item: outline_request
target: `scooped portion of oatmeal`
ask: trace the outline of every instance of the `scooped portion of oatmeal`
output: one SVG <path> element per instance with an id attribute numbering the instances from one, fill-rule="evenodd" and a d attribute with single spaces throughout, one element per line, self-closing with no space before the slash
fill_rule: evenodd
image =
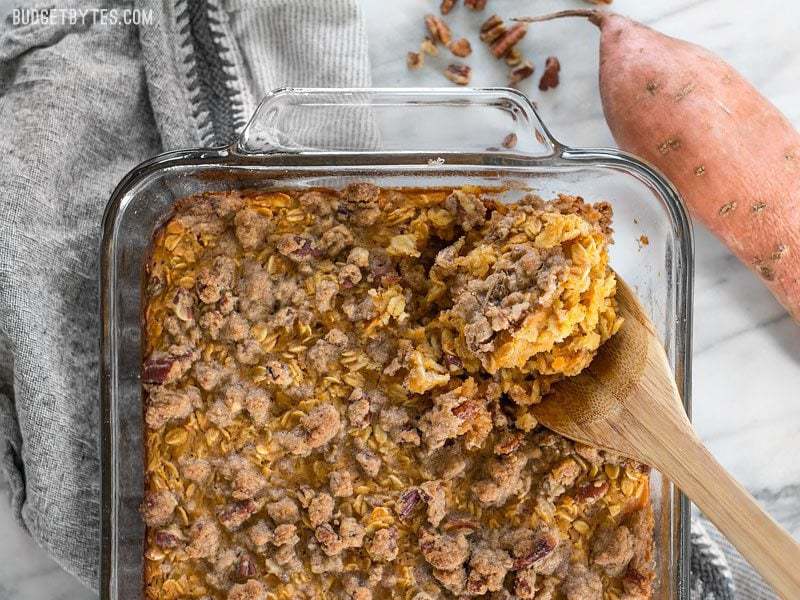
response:
<path id="1" fill-rule="evenodd" d="M 238 600 L 296 599 L 465 598 L 568 600 L 646 599 L 651 597 L 653 528 L 647 468 L 612 454 L 571 442 L 538 425 L 530 410 L 558 379 L 579 373 L 621 324 L 615 310 L 615 278 L 608 266 L 611 208 L 563 195 L 548 202 L 532 195 L 512 203 L 501 203 L 502 194 L 471 187 L 456 189 L 384 189 L 357 182 L 341 190 L 227 192 L 194 196 L 178 203 L 173 217 L 155 236 L 145 284 L 146 357 L 141 372 L 146 395 L 146 487 L 142 511 L 147 527 L 144 593 L 149 600 L 195 598 Z"/>

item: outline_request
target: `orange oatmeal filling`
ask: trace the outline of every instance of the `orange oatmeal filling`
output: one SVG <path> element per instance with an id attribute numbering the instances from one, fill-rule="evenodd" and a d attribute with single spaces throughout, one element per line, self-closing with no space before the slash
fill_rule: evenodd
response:
<path id="1" fill-rule="evenodd" d="M 558 600 L 642 600 L 652 598 L 652 515 L 647 468 L 607 452 L 572 442 L 539 426 L 530 410 L 558 379 L 579 373 L 621 323 L 615 312 L 615 278 L 608 266 L 611 207 L 564 195 L 547 202 L 531 195 L 511 204 L 500 203 L 500 194 L 479 189 L 391 190 L 360 182 L 342 190 L 213 192 L 182 200 L 154 240 L 145 283 L 145 360 L 146 486 L 142 512 L 147 526 L 144 581 L 146 599 L 406 599 L 467 598 Z"/>

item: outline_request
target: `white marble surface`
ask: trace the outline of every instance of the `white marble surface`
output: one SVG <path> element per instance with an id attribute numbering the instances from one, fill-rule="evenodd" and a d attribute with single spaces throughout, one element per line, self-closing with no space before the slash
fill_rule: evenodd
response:
<path id="1" fill-rule="evenodd" d="M 694 422 L 705 441 L 723 464 L 762 500 L 773 515 L 796 534 L 800 534 L 800 384 L 800 327 L 791 321 L 762 285 L 702 228 L 696 227 L 696 270 L 694 346 Z M 800 89 L 796 83 L 800 67 L 800 39 L 796 33 L 800 15 L 800 2 L 781 0 L 680 0 L 665 2 L 634 0 L 616 0 L 614 8 L 662 31 L 703 45 L 722 55 L 780 107 L 800 128 Z M 547 54 L 557 54 L 562 63 L 561 87 L 542 94 L 535 87 L 537 75 L 521 88 L 538 103 L 541 115 L 558 139 L 575 146 L 601 146 L 613 144 L 602 115 L 597 89 L 597 32 L 580 19 L 537 26 L 521 45 L 527 55 L 534 57 L 540 74 Z M 375 86 L 444 85 L 448 84 L 434 67 L 410 74 L 405 67 L 405 52 L 414 48 L 423 34 L 421 15 L 436 8 L 435 0 L 362 0 L 368 21 Z M 0 600 L 89 599 L 96 596 L 57 568 L 17 527 L 4 504 L 0 506 Z M 461 7 L 449 17 L 456 33 L 470 36 L 476 52 L 468 61 L 476 68 L 475 85 L 504 85 L 505 71 L 488 58 L 473 29 L 484 15 L 473 15 Z M 489 0 L 490 9 L 506 17 L 586 5 L 576 0 Z M 0 15 L 11 1 L 0 0 Z"/>

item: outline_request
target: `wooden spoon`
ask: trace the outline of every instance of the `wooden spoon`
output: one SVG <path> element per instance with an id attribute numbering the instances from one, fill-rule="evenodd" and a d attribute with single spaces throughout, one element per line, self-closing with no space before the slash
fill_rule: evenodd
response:
<path id="1" fill-rule="evenodd" d="M 619 332 L 603 345 L 589 367 L 579 375 L 559 382 L 540 404 L 533 406 L 534 414 L 543 425 L 570 439 L 613 451 L 656 468 L 679 487 L 721 531 L 783 599 L 800 600 L 800 545 L 763 510 L 746 490 L 727 473 L 702 444 L 687 418 L 664 351 L 645 312 L 627 285 L 618 278 L 617 295 L 619 313 L 625 320 Z"/>

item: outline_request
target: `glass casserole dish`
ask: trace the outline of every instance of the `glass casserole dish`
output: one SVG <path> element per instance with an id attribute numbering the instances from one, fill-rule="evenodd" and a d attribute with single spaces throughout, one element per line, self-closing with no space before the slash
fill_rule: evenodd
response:
<path id="1" fill-rule="evenodd" d="M 422 89 L 327 90 L 289 89 L 272 92 L 262 103 L 236 143 L 231 148 L 181 151 L 164 154 L 136 167 L 119 183 L 106 208 L 102 254 L 102 439 L 103 491 L 101 599 L 138 598 L 142 596 L 145 528 L 139 512 L 144 486 L 143 400 L 140 373 L 142 354 L 141 316 L 144 268 L 153 234 L 169 217 L 177 200 L 199 192 L 251 188 L 274 189 L 341 188 L 351 182 L 367 180 L 381 187 L 456 187 L 465 184 L 504 189 L 504 198 L 514 199 L 531 190 L 548 199 L 562 192 L 613 204 L 615 243 L 611 250 L 611 265 L 637 292 L 664 343 L 685 404 L 689 410 L 693 247 L 688 219 L 675 190 L 651 168 L 632 157 L 613 149 L 576 149 L 563 146 L 551 136 L 527 98 L 512 89 Z M 651 479 L 655 526 L 656 581 L 654 599 L 688 599 L 688 501 L 669 483 L 654 472 Z"/>

